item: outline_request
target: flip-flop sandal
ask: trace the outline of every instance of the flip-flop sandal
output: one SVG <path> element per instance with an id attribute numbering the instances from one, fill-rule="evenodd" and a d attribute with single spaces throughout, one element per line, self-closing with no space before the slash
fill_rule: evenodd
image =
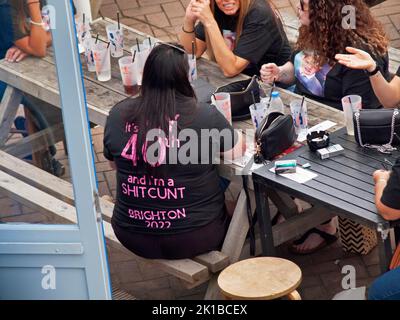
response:
<path id="1" fill-rule="evenodd" d="M 336 235 L 332 235 L 316 228 L 313 228 L 309 230 L 299 239 L 294 241 L 290 247 L 288 248 L 291 253 L 299 255 L 304 255 L 311 254 L 335 242 L 338 238 Z M 308 236 L 313 233 L 318 234 L 324 241 L 322 242 L 317 246 L 313 248 L 306 250 L 301 250 L 297 249 L 294 245 L 299 245 L 305 242 L 308 237 Z"/>

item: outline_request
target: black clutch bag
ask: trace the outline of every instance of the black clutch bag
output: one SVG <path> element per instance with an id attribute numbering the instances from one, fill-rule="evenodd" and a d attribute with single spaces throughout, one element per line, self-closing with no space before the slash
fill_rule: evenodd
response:
<path id="1" fill-rule="evenodd" d="M 230 94 L 231 102 L 232 121 L 239 121 L 243 120 L 250 119 L 250 115 L 249 106 L 253 104 L 252 92 L 257 103 L 260 102 L 260 92 L 259 85 L 257 81 L 257 76 L 254 76 L 250 79 L 234 82 L 216 89 L 215 93 L 225 92 Z"/>
<path id="2" fill-rule="evenodd" d="M 277 112 L 272 112 L 265 118 L 256 132 L 256 153 L 254 156 L 255 163 L 263 163 L 264 161 L 271 160 L 293 145 L 297 138 L 293 122 L 293 119 L 291 115 L 287 115 Z"/>
<path id="3" fill-rule="evenodd" d="M 395 150 L 394 146 L 400 145 L 400 114 L 398 109 L 379 109 L 375 110 L 367 109 L 363 109 L 354 113 L 353 120 L 354 124 L 355 138 L 358 144 L 362 147 L 372 148 L 384 153 Z"/>

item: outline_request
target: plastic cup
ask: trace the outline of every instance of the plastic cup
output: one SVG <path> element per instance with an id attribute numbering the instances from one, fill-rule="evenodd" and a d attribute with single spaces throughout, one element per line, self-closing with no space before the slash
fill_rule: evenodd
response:
<path id="1" fill-rule="evenodd" d="M 361 96 L 357 95 L 349 95 L 342 98 L 342 105 L 344 113 L 344 119 L 346 126 L 347 134 L 351 136 L 354 136 L 354 131 L 353 114 L 359 110 L 362 109 L 362 100 Z"/>
<path id="2" fill-rule="evenodd" d="M 83 53 L 85 50 L 83 44 L 84 40 L 87 38 L 91 38 L 90 27 L 89 23 L 85 20 L 85 23 L 83 23 L 83 17 L 79 17 L 75 19 L 76 24 L 76 28 L 78 41 L 79 51 L 79 53 Z"/>
<path id="3" fill-rule="evenodd" d="M 230 95 L 231 94 L 222 92 L 220 93 L 215 93 L 212 97 L 212 101 L 213 103 L 216 107 L 218 111 L 222 113 L 227 120 L 228 122 L 232 124 L 231 105 Z"/>
<path id="4" fill-rule="evenodd" d="M 105 43 L 98 43 L 94 45 L 93 50 L 94 57 L 96 69 L 96 72 L 98 80 L 103 82 L 107 81 L 111 79 L 111 67 L 110 54 L 110 50 Z"/>
<path id="5" fill-rule="evenodd" d="M 116 58 L 124 56 L 123 55 L 123 44 L 124 46 L 123 30 L 118 28 L 118 25 L 114 24 L 110 24 L 106 26 L 106 31 L 108 39 L 110 42 L 110 46 L 111 56 Z"/>
<path id="6" fill-rule="evenodd" d="M 51 27 L 50 13 L 50 9 L 48 7 L 44 7 L 42 10 L 41 14 L 42 16 L 42 20 L 44 24 L 43 29 L 44 27 L 45 31 L 49 31 Z"/>
<path id="7" fill-rule="evenodd" d="M 302 135 L 307 135 L 308 121 L 307 102 L 302 100 L 295 100 L 290 103 L 290 107 L 291 113 L 293 119 L 296 132 L 299 136 Z"/>
<path id="8" fill-rule="evenodd" d="M 139 75 L 138 82 L 140 86 L 142 82 L 143 73 L 145 64 L 150 53 L 152 49 L 149 45 L 148 43 L 141 43 L 143 44 L 139 44 L 139 49 L 137 45 L 135 45 L 131 48 L 132 56 L 136 50 L 136 56 L 135 60 L 139 61 L 138 62 L 138 67 Z"/>
<path id="9" fill-rule="evenodd" d="M 91 72 L 95 72 L 96 70 L 95 62 L 94 57 L 93 48 L 95 44 L 95 39 L 91 38 L 86 38 L 83 43 L 83 46 L 85 50 L 85 58 L 87 65 L 88 71 Z"/>
<path id="10" fill-rule="evenodd" d="M 192 82 L 196 80 L 197 80 L 197 72 L 196 57 L 192 58 L 194 57 L 190 54 L 188 55 L 189 73 L 189 81 Z"/>
<path id="11" fill-rule="evenodd" d="M 252 104 L 249 108 L 251 116 L 251 119 L 253 123 L 255 129 L 257 130 L 261 124 L 266 115 L 267 111 L 267 108 L 265 104 L 260 102 L 261 103 Z"/>
<path id="12" fill-rule="evenodd" d="M 138 65 L 137 64 L 132 62 L 132 57 L 128 56 L 127 57 L 123 57 L 119 59 L 119 64 L 121 75 L 122 80 L 124 87 L 125 93 L 129 94 L 130 95 L 135 95 L 138 93 L 139 89 L 137 78 L 138 73 L 137 70 Z"/>

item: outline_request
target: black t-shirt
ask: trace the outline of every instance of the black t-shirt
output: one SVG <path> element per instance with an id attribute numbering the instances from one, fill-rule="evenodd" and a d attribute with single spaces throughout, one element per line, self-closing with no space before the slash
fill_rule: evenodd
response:
<path id="1" fill-rule="evenodd" d="M 296 93 L 307 96 L 312 99 L 333 107 L 342 111 L 342 107 L 341 98 L 347 95 L 358 95 L 362 97 L 362 104 L 364 109 L 376 109 L 382 107 L 374 92 L 368 75 L 362 70 L 351 69 L 338 63 L 333 66 L 326 64 L 320 67 L 315 64 L 312 52 L 306 51 L 297 51 L 293 53 L 291 60 L 295 68 L 296 86 Z M 377 63 L 380 67 L 385 78 L 389 80 L 388 61 L 388 55 L 377 59 Z"/>
<path id="2" fill-rule="evenodd" d="M 387 184 L 387 185 L 384 190 L 381 198 L 381 202 L 385 205 L 391 208 L 400 210 L 400 158 L 398 158 L 394 166 L 393 166 L 391 175 Z"/>
<path id="3" fill-rule="evenodd" d="M 224 195 L 219 183 L 219 177 L 216 166 L 209 161 L 206 150 L 211 148 L 210 139 L 203 135 L 205 129 L 213 129 L 217 135 L 218 143 L 221 143 L 219 151 L 229 151 L 237 140 L 232 127 L 220 112 L 213 106 L 205 104 L 197 104 L 192 98 L 177 98 L 176 110 L 178 114 L 185 115 L 185 108 L 193 108 L 194 115 L 188 125 L 186 122 L 185 128 L 181 128 L 180 117 L 178 121 L 179 134 L 175 135 L 179 141 L 175 145 L 180 145 L 178 154 L 184 150 L 186 155 L 194 156 L 198 164 L 181 164 L 181 157 L 176 164 L 164 164 L 159 167 L 164 172 L 160 177 L 144 173 L 138 169 L 139 160 L 135 165 L 132 159 L 132 147 L 137 148 L 135 140 L 141 127 L 132 121 L 126 121 L 128 109 L 138 107 L 141 98 L 124 100 L 115 106 L 111 111 L 107 120 L 104 136 L 104 156 L 109 160 L 115 162 L 117 169 L 117 199 L 113 215 L 113 222 L 120 226 L 128 229 L 132 232 L 152 234 L 173 234 L 185 232 L 204 226 L 222 216 L 224 203 Z M 199 139 L 198 149 L 194 148 L 186 153 L 189 139 L 182 136 L 185 129 L 189 136 L 194 133 Z M 229 135 L 224 139 L 219 136 L 220 132 Z M 169 147 L 165 151 L 169 160 Z M 170 141 L 177 141 L 169 135 Z M 203 153 L 196 152 L 200 147 Z"/>
<path id="4" fill-rule="evenodd" d="M 257 74 L 258 76 L 262 65 L 266 63 L 275 63 L 278 65 L 282 65 L 289 61 L 291 53 L 291 49 L 286 35 L 280 22 L 271 8 L 264 0 L 255 0 L 247 15 L 244 20 L 242 32 L 236 46 L 235 47 L 237 16 L 228 16 L 221 12 L 217 6 L 215 6 L 215 18 L 227 44 L 235 55 L 249 61 L 249 66 L 242 72 L 251 76 Z M 195 37 L 205 42 L 205 31 L 202 23 L 198 23 L 195 28 Z"/>

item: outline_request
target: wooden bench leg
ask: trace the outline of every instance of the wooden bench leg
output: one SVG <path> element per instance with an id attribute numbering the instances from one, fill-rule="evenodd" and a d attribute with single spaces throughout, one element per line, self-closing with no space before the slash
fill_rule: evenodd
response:
<path id="1" fill-rule="evenodd" d="M 207 290 L 204 297 L 205 300 L 219 300 L 223 299 L 223 296 L 222 296 L 217 282 L 218 278 L 218 274 L 214 274 L 209 281 L 208 285 Z"/>
<path id="2" fill-rule="evenodd" d="M 22 96 L 21 92 L 17 90 L 10 86 L 7 86 L 6 90 L 0 104 L 0 147 L 4 146 L 5 143 L 11 128 L 19 106 L 22 100 Z"/>
<path id="3" fill-rule="evenodd" d="M 300 295 L 297 290 L 294 290 L 294 291 L 288 294 L 287 296 L 289 300 L 302 300 Z"/>

